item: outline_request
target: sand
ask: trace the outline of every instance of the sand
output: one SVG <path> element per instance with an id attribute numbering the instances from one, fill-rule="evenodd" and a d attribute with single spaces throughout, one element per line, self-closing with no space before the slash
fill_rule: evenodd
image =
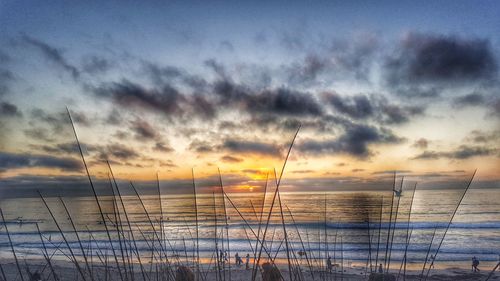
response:
<path id="1" fill-rule="evenodd" d="M 451 268 L 449 269 L 439 269 L 433 270 L 428 280 L 439 281 L 450 281 L 454 280 L 469 281 L 478 281 L 486 279 L 492 268 L 483 268 L 481 272 L 477 273 L 473 273 L 468 269 Z M 340 272 L 333 272 L 323 278 L 324 273 L 317 271 L 313 272 L 315 279 L 308 270 L 303 270 L 304 281 L 311 281 L 315 280 L 320 281 L 326 280 L 333 281 L 333 280 L 354 281 L 369 280 L 369 276 L 365 275 L 361 268 L 347 268 L 343 274 Z M 252 270 L 245 270 L 244 266 L 238 267 L 233 265 L 231 272 L 231 279 L 229 279 L 229 271 L 225 271 L 225 280 L 222 271 L 221 274 L 222 280 L 217 276 L 218 272 L 213 269 L 203 271 L 200 280 L 207 281 L 226 280 L 243 281 L 252 280 Z M 53 261 L 54 269 L 60 280 L 83 280 L 73 263 L 65 261 Z M 27 261 L 21 260 L 20 262 L 23 272 L 25 281 L 30 280 L 27 271 L 26 263 L 32 273 L 37 271 L 41 273 L 42 280 L 53 280 L 49 266 L 44 269 L 45 263 L 39 260 L 31 260 Z M 106 280 L 110 281 L 121 280 L 119 273 L 116 269 L 108 267 L 108 271 L 102 264 L 96 265 L 90 267 L 93 272 L 94 280 Z M 7 281 L 20 280 L 16 264 L 13 260 L 1 260 L 0 262 L 5 273 Z M 419 280 L 419 272 L 413 271 L 407 274 L 406 279 L 412 281 Z M 289 280 L 289 274 L 286 266 L 280 266 L 281 273 L 285 280 Z M 134 269 L 135 273 L 135 280 L 144 280 L 137 264 Z M 497 270 L 489 280 L 500 280 L 500 270 Z M 151 268 L 154 273 L 156 265 L 147 264 L 145 268 L 148 273 Z M 157 274 L 151 273 L 151 281 L 157 280 Z M 261 275 L 259 271 L 257 275 L 257 280 L 262 281 Z M 87 274 L 87 280 L 92 280 Z M 403 280 L 402 274 L 398 280 Z M 108 277 L 104 278 L 106 273 L 108 273 Z M 397 276 L 397 272 L 393 275 Z M 2 277 L 0 273 L 0 281 Z"/>

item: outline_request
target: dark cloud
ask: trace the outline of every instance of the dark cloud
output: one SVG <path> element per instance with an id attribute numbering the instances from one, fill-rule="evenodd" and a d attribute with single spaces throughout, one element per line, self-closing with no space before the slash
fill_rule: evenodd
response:
<path id="1" fill-rule="evenodd" d="M 159 136 L 156 130 L 146 121 L 142 119 L 138 118 L 137 119 L 133 121 L 130 123 L 131 125 L 130 129 L 135 133 L 135 137 L 140 140 L 153 140 L 157 138 Z"/>
<path id="2" fill-rule="evenodd" d="M 297 115 L 307 115 L 318 116 L 322 114 L 322 109 L 312 94 L 308 93 L 304 93 L 282 88 L 278 88 L 277 90 L 265 91 L 252 99 L 248 100 L 246 105 L 249 111 L 258 113 L 261 112 L 265 113 L 267 112 L 271 113 Z"/>
<path id="3" fill-rule="evenodd" d="M 322 108 L 313 94 L 296 91 L 284 88 L 270 89 L 258 92 L 254 92 L 248 87 L 231 83 L 230 81 L 225 80 L 214 83 L 214 92 L 218 97 L 218 103 L 221 105 L 227 105 L 241 108 L 252 114 L 257 114 L 268 113 L 281 115 L 308 116 L 318 116 L 322 115 Z"/>
<path id="4" fill-rule="evenodd" d="M 362 95 L 358 95 L 351 97 L 343 97 L 338 94 L 333 92 L 334 93 L 324 93 L 323 97 L 336 111 L 349 116 L 356 119 L 362 119 L 373 116 L 375 111 L 374 107 L 371 100 L 366 96 Z"/>
<path id="5" fill-rule="evenodd" d="M 154 148 L 152 148 L 156 151 L 163 152 L 173 152 L 174 150 L 170 145 L 163 141 L 158 141 L 157 143 L 156 141 Z"/>
<path id="6" fill-rule="evenodd" d="M 158 90 L 156 89 L 147 89 L 137 84 L 125 80 L 120 83 L 116 83 L 106 84 L 92 90 L 98 96 L 108 98 L 120 105 L 138 109 L 146 109 L 165 114 L 166 116 L 181 115 L 183 111 L 179 104 L 186 98 L 175 89 L 170 86 L 165 85 L 164 87 Z"/>
<path id="7" fill-rule="evenodd" d="M 54 131 L 62 131 L 65 126 L 70 126 L 70 122 L 67 113 L 63 112 L 55 113 L 51 113 L 45 111 L 45 110 L 38 108 L 36 108 L 31 111 L 31 121 L 33 121 L 39 123 L 44 123 L 50 126 L 53 130 Z"/>
<path id="8" fill-rule="evenodd" d="M 345 127 L 345 131 L 337 138 L 333 139 L 319 140 L 315 140 L 309 139 L 298 144 L 297 149 L 305 153 L 314 154 L 318 155 L 331 153 L 336 154 L 347 154 L 359 158 L 368 158 L 372 153 L 369 148 L 369 144 L 391 144 L 403 142 L 403 140 L 395 135 L 389 130 L 382 128 L 377 128 L 372 126 L 352 123 L 351 125 Z"/>
<path id="9" fill-rule="evenodd" d="M 475 106 L 479 106 L 484 104 L 486 100 L 484 96 L 482 94 L 476 93 L 471 93 L 466 95 L 458 97 L 454 99 L 453 104 L 458 107 Z"/>
<path id="10" fill-rule="evenodd" d="M 129 108 L 153 111 L 162 114 L 172 120 L 179 120 L 185 117 L 199 117 L 208 120 L 216 116 L 216 110 L 212 102 L 204 95 L 195 93 L 191 94 L 186 94 L 180 92 L 169 84 L 163 84 L 158 88 L 146 88 L 138 84 L 125 80 L 119 83 L 113 83 L 103 84 L 96 88 L 90 88 L 97 96 L 107 98 L 120 105 Z"/>
<path id="11" fill-rule="evenodd" d="M 366 170 L 364 169 L 354 168 L 356 169 L 352 169 L 351 172 L 357 173 L 358 172 L 362 172 Z"/>
<path id="12" fill-rule="evenodd" d="M 215 149 L 214 148 L 212 144 L 206 141 L 199 140 L 195 139 L 190 143 L 189 148 L 191 150 L 200 153 L 207 153 L 214 152 Z"/>
<path id="13" fill-rule="evenodd" d="M 404 39 L 395 55 L 388 58 L 385 64 L 388 76 L 389 83 L 393 85 L 408 83 L 414 84 L 419 83 L 439 83 L 477 81 L 487 80 L 495 78 L 498 70 L 497 62 L 490 45 L 487 40 L 454 36 L 433 35 L 417 33 L 411 33 Z"/>
<path id="14" fill-rule="evenodd" d="M 231 163 L 238 163 L 243 162 L 243 159 L 229 155 L 226 155 L 220 158 L 220 160 L 224 162 Z"/>
<path id="15" fill-rule="evenodd" d="M 83 59 L 82 71 L 86 72 L 87 73 L 95 75 L 102 74 L 108 71 L 113 65 L 113 63 L 105 58 L 93 55 L 94 56 L 88 56 Z"/>
<path id="16" fill-rule="evenodd" d="M 76 155 L 76 153 L 79 153 L 78 145 L 74 142 L 69 142 L 65 143 L 61 143 L 48 145 L 31 145 L 31 148 L 44 151 L 44 152 L 52 154 L 63 154 L 65 155 L 72 154 Z M 86 146 L 85 144 L 81 144 L 82 146 L 82 150 L 86 151 Z"/>
<path id="17" fill-rule="evenodd" d="M 79 171 L 82 167 L 81 162 L 72 158 L 62 157 L 56 157 L 45 155 L 18 154 L 5 152 L 0 152 L 0 171 L 4 170 L 22 168 L 40 167 L 47 168 L 55 168 L 60 170 L 69 171 Z"/>
<path id="18" fill-rule="evenodd" d="M 466 140 L 477 144 L 492 143 L 499 143 L 500 139 L 500 130 L 488 131 L 476 130 L 472 130 L 466 138 Z"/>
<path id="19" fill-rule="evenodd" d="M 6 102 L 0 102 L 0 116 L 3 117 L 21 117 L 22 115 L 21 111 L 20 111 L 16 105 Z"/>
<path id="20" fill-rule="evenodd" d="M 318 75 L 319 75 L 327 68 L 328 64 L 326 60 L 322 58 L 315 54 L 310 54 L 305 57 L 303 61 L 298 63 L 293 64 L 288 71 L 290 72 L 288 80 L 295 84 L 295 83 L 299 82 L 301 83 L 310 81 L 314 81 Z"/>
<path id="21" fill-rule="evenodd" d="M 235 139 L 225 139 L 218 149 L 231 152 L 245 154 L 249 153 L 250 154 L 257 154 L 278 157 L 280 156 L 280 149 L 277 145 L 270 143 L 261 142 L 255 141 L 251 141 Z"/>
<path id="22" fill-rule="evenodd" d="M 413 144 L 412 146 L 416 148 L 422 149 L 426 149 L 428 147 L 429 143 L 429 141 L 428 140 L 424 138 L 419 138 L 421 139 L 416 140 Z"/>
<path id="23" fill-rule="evenodd" d="M 23 131 L 24 135 L 34 140 L 42 140 L 48 142 L 52 142 L 54 141 L 53 134 L 50 134 L 46 129 L 42 128 L 38 128 L 34 127 L 34 128 L 27 129 Z"/>
<path id="24" fill-rule="evenodd" d="M 204 65 L 211 69 L 213 71 L 222 79 L 227 79 L 228 77 L 227 73 L 226 72 L 226 68 L 220 63 L 214 59 L 209 59 L 205 61 L 204 60 Z"/>
<path id="25" fill-rule="evenodd" d="M 208 84 L 206 80 L 198 75 L 193 75 L 181 68 L 169 65 L 165 66 L 156 64 L 151 62 L 144 62 L 143 67 L 146 74 L 153 83 L 159 87 L 164 85 L 168 85 L 174 83 L 184 85 L 188 87 L 197 91 L 201 92 L 205 90 Z"/>
<path id="26" fill-rule="evenodd" d="M 123 119 L 122 116 L 118 110 L 114 108 L 111 111 L 105 119 L 104 122 L 107 125 L 118 125 L 122 124 Z"/>
<path id="27" fill-rule="evenodd" d="M 425 108 L 421 106 L 402 106 L 391 103 L 383 96 L 377 96 L 373 95 L 369 96 L 365 95 L 343 96 L 333 92 L 329 92 L 322 95 L 325 102 L 331 106 L 335 113 L 345 115 L 353 119 L 373 119 L 386 124 L 399 124 L 408 122 L 411 117 L 423 114 Z"/>
<path id="28" fill-rule="evenodd" d="M 48 44 L 47 43 L 29 36 L 27 35 L 23 35 L 22 38 L 26 43 L 36 48 L 43 54 L 45 58 L 57 65 L 66 71 L 71 74 L 74 79 L 78 79 L 80 75 L 79 70 L 74 66 L 69 63 L 63 55 L 63 51 Z"/>
<path id="29" fill-rule="evenodd" d="M 138 158 L 141 155 L 133 149 L 124 145 L 116 143 L 106 146 L 105 150 L 100 152 L 105 153 L 106 157 L 107 156 L 109 155 L 115 158 L 122 160 L 127 160 L 134 159 Z"/>
<path id="30" fill-rule="evenodd" d="M 86 127 L 90 127 L 91 126 L 91 122 L 85 113 L 76 111 L 71 111 L 71 115 L 72 119 L 76 124 L 81 125 Z M 69 122 L 69 118 L 65 112 L 61 113 L 60 114 L 62 122 L 64 122 L 65 117 L 66 119 L 66 121 Z"/>
<path id="31" fill-rule="evenodd" d="M 474 157 L 485 156 L 489 156 L 494 154 L 496 150 L 492 148 L 477 146 L 460 145 L 456 150 L 445 152 L 430 151 L 426 151 L 412 158 L 418 160 L 431 160 L 443 158 L 454 159 L 460 160 L 467 159 Z"/>

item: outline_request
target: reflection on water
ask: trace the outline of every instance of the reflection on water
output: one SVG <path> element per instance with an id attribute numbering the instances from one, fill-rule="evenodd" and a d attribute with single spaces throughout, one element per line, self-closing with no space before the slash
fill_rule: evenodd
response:
<path id="1" fill-rule="evenodd" d="M 399 267 L 406 250 L 409 264 L 420 264 L 425 260 L 428 250 L 437 248 L 463 190 L 416 190 L 412 205 L 412 192 L 406 192 L 400 197 L 392 197 L 392 192 L 333 192 L 319 193 L 307 192 L 281 193 L 282 207 L 290 247 L 295 254 L 304 249 L 312 259 L 323 260 L 330 256 L 350 263 L 364 265 L 369 258 L 373 264 L 391 261 L 391 267 Z M 161 240 L 172 262 L 179 261 L 195 261 L 196 237 L 199 237 L 200 260 L 205 263 L 211 263 L 215 258 L 215 249 L 225 252 L 234 260 L 235 252 L 243 257 L 258 245 L 255 235 L 263 236 L 265 225 L 259 226 L 259 220 L 265 222 L 271 206 L 273 192 L 269 191 L 264 201 L 263 192 L 229 194 L 231 201 L 223 199 L 222 193 L 197 195 L 195 208 L 193 195 L 162 195 L 161 202 L 157 195 L 140 196 L 148 212 L 146 214 L 140 200 L 134 196 L 124 196 L 121 201 L 110 196 L 98 198 L 106 220 L 106 226 L 102 220 L 94 197 L 63 197 L 79 234 L 85 249 L 103 253 L 111 250 L 106 230 L 107 225 L 115 249 L 119 249 L 121 242 L 134 240 L 141 257 L 151 257 L 152 244 L 156 240 Z M 493 189 L 471 189 L 467 194 L 448 232 L 436 259 L 436 268 L 468 264 L 474 254 L 482 261 L 496 261 L 500 252 L 500 191 Z M 67 259 L 57 248 L 66 248 L 61 242 L 62 238 L 48 212 L 38 197 L 37 198 L 7 199 L 0 202 L 18 255 L 29 258 L 40 258 L 42 245 L 35 223 L 39 225 L 47 247 L 59 259 Z M 280 209 L 276 200 L 266 235 L 263 259 L 276 256 L 278 262 L 285 262 L 286 255 Z M 47 202 L 73 248 L 79 249 L 76 238 L 59 198 L 47 198 Z M 0 257 L 11 257 L 6 233 L 2 226 L 0 233 Z M 75 255 L 81 255 L 81 251 L 75 251 Z M 195 227 L 198 220 L 198 233 Z"/>

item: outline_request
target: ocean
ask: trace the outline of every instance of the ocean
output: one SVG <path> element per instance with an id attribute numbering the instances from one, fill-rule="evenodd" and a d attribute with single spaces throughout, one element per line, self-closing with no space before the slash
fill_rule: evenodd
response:
<path id="1" fill-rule="evenodd" d="M 105 226 L 94 197 L 45 198 L 76 257 L 83 258 L 78 238 L 86 255 L 101 259 L 115 251 L 115 256 L 124 253 L 137 262 L 147 263 L 157 258 L 151 253 L 165 251 L 170 262 L 187 263 L 196 261 L 195 249 L 199 248 L 200 262 L 213 265 L 218 252 L 228 256 L 232 264 L 236 253 L 244 259 L 248 253 L 253 261 L 255 247 L 259 253 L 262 244 L 262 262 L 272 257 L 278 263 L 287 263 L 287 254 L 305 267 L 309 264 L 323 266 L 328 257 L 341 266 L 375 266 L 381 263 L 395 269 L 400 268 L 405 257 L 408 268 L 421 268 L 424 262 L 434 260 L 434 268 L 470 267 L 471 257 L 475 256 L 484 264 L 494 264 L 500 259 L 500 189 L 469 189 L 450 225 L 450 220 L 464 189 L 422 190 L 417 189 L 414 194 L 411 190 L 403 192 L 401 197 L 392 196 L 392 192 L 372 191 L 284 192 L 275 201 L 267 229 L 266 224 L 275 191 L 269 190 L 264 202 L 262 192 L 232 193 L 225 198 L 217 188 L 212 194 L 198 194 L 195 199 L 193 194 L 186 195 L 162 193 L 161 204 L 157 195 L 132 196 L 124 195 L 121 201 L 110 196 L 98 197 L 106 222 Z M 67 260 L 70 255 L 62 236 L 44 204 L 40 198 L 13 198 L 0 201 L 16 253 L 20 259 L 42 259 L 44 245 L 54 259 Z M 0 258 L 11 258 L 12 254 L 5 227 L 0 223 Z M 75 225 L 78 235 L 74 232 L 61 201 L 66 205 Z M 260 242 L 265 230 L 266 234 L 265 242 Z M 113 243 L 108 243 L 108 231 Z M 37 224 L 42 232 L 37 232 Z"/>

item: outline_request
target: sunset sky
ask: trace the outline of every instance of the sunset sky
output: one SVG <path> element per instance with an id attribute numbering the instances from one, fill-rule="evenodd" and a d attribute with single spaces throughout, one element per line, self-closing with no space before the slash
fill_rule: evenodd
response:
<path id="1" fill-rule="evenodd" d="M 412 1 L 318 1 L 302 3 L 291 1 L 178 1 L 49 1 L 0 1 L 0 188 L 4 193 L 27 188 L 70 186 L 76 183 L 86 184 L 66 110 L 71 111 L 92 175 L 98 180 L 107 180 L 108 171 L 104 160 L 109 159 L 116 178 L 141 182 L 155 180 L 157 172 L 164 184 L 188 183 L 192 167 L 198 179 L 212 179 L 219 167 L 227 184 L 238 190 L 248 190 L 261 185 L 268 172 L 280 169 L 295 131 L 302 125 L 285 172 L 286 190 L 312 190 L 354 187 L 392 177 L 392 171 L 418 181 L 442 181 L 469 175 L 478 168 L 477 182 L 490 187 L 500 185 L 500 1 L 429 1 L 423 4 Z"/>

